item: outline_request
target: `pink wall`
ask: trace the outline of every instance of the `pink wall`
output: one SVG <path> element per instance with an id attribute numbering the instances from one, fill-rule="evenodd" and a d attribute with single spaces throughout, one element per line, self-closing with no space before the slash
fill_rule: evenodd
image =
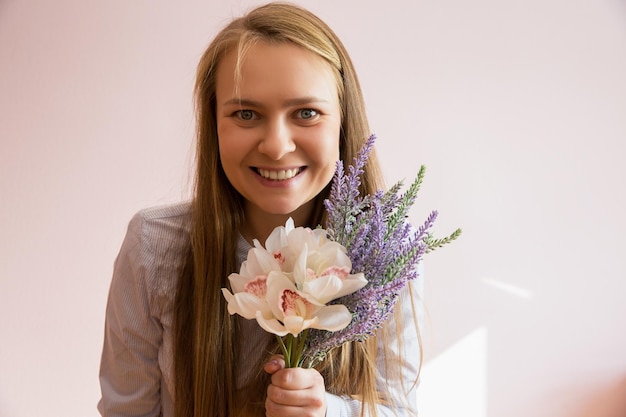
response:
<path id="1" fill-rule="evenodd" d="M 608 0 L 563 2 L 555 0 L 503 1 L 408 1 L 374 2 L 302 1 L 337 30 L 350 50 L 361 77 L 388 180 L 411 179 L 422 162 L 430 169 L 413 219 L 419 221 L 431 207 L 441 211 L 438 229 L 442 234 L 461 224 L 465 233 L 461 241 L 430 256 L 427 265 L 426 295 L 429 319 L 421 400 L 423 416 L 566 417 L 604 416 L 624 392 L 618 391 L 626 375 L 626 255 L 626 230 L 623 161 L 626 154 L 626 11 L 622 2 Z M 95 416 L 99 390 L 97 377 L 106 297 L 114 258 L 131 215 L 139 208 L 178 200 L 186 195 L 193 134 L 191 91 L 196 61 L 209 39 L 223 23 L 254 3 L 246 1 L 183 2 L 127 1 L 7 0 L 0 2 L 0 254 L 0 416 Z"/>

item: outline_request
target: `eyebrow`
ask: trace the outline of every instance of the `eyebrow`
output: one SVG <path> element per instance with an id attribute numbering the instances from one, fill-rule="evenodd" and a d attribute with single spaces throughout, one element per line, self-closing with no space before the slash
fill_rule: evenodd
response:
<path id="1" fill-rule="evenodd" d="M 289 99 L 283 102 L 283 106 L 293 106 L 309 104 L 318 103 L 328 103 L 328 100 L 323 99 L 316 97 L 310 96 L 312 97 L 301 97 L 297 98 Z M 223 105 L 235 105 L 257 107 L 262 107 L 262 103 L 258 101 L 253 100 L 244 98 L 233 98 L 224 102 Z"/>

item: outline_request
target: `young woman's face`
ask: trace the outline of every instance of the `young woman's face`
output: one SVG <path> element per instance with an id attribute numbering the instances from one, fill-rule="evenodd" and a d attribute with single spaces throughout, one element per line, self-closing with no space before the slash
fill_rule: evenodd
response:
<path id="1" fill-rule="evenodd" d="M 339 156 L 339 142 L 341 123 L 341 114 L 336 81 L 329 64 L 317 55 L 293 44 L 271 44 L 261 41 L 252 47 L 241 64 L 241 77 L 238 83 L 235 79 L 236 52 L 227 53 L 218 66 L 216 85 L 216 118 L 221 162 L 226 175 L 233 186 L 246 199 L 246 216 L 287 215 L 302 219 L 310 212 L 313 199 L 332 179 Z"/>

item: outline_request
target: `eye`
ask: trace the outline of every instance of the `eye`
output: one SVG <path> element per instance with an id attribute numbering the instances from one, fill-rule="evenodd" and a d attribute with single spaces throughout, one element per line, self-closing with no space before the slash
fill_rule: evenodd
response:
<path id="1" fill-rule="evenodd" d="M 306 120 L 309 120 L 314 118 L 320 114 L 317 110 L 311 109 L 305 108 L 307 109 L 302 109 L 298 110 L 296 114 L 298 118 Z"/>
<path id="2" fill-rule="evenodd" d="M 251 110 L 247 110 L 245 109 L 243 110 L 239 110 L 234 113 L 235 116 L 241 120 L 247 121 L 256 119 L 257 118 L 255 112 Z"/>

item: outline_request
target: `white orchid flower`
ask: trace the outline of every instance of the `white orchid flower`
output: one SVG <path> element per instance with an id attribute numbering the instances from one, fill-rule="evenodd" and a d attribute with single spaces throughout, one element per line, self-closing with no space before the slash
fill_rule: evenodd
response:
<path id="1" fill-rule="evenodd" d="M 272 313 L 271 319 L 260 311 L 256 313 L 257 322 L 265 330 L 279 336 L 290 334 L 297 337 L 304 329 L 311 328 L 333 331 L 341 330 L 349 324 L 352 318 L 350 313 L 344 305 L 335 305 L 327 306 L 304 293 L 298 291 L 294 284 L 284 273 L 272 272 L 267 276 L 267 302 Z"/>
<path id="2" fill-rule="evenodd" d="M 294 279 L 298 288 L 302 291 L 314 297 L 321 303 L 325 304 L 335 299 L 352 293 L 364 287 L 367 283 L 363 273 L 350 274 L 352 265 L 350 260 L 345 253 L 345 248 L 335 242 L 327 241 L 316 250 L 310 253 L 306 245 L 294 266 Z"/>
<path id="3" fill-rule="evenodd" d="M 358 290 L 368 283 L 362 273 L 350 274 L 352 265 L 344 247 L 329 239 L 324 229 L 295 228 L 291 217 L 285 225 L 275 228 L 267 239 L 264 247 L 255 239 L 254 246 L 248 253 L 247 260 L 243 262 L 239 273 L 230 274 L 229 279 L 233 293 L 224 288 L 222 292 L 228 304 L 229 314 L 238 314 L 247 319 L 256 319 L 262 328 L 281 337 L 289 334 L 296 336 L 306 329 L 311 328 L 333 331 L 341 330 L 349 324 L 352 318 L 351 314 L 345 306 L 338 304 L 327 306 L 328 302 Z"/>
<path id="4" fill-rule="evenodd" d="M 281 263 L 282 271 L 288 273 L 292 272 L 295 264 L 305 246 L 315 249 L 329 241 L 325 230 L 300 227 L 295 228 L 293 219 L 289 218 L 284 226 L 280 226 L 274 229 L 268 238 L 265 243 L 265 249 L 270 253 Z"/>
<path id="5" fill-rule="evenodd" d="M 283 271 L 287 269 L 291 269 L 291 265 L 285 265 L 289 252 L 287 237 L 290 232 L 294 229 L 294 223 L 292 218 L 289 218 L 284 226 L 279 226 L 274 229 L 265 241 L 265 248 L 264 250 L 271 254 L 274 259 L 279 263 Z M 256 247 L 262 248 L 260 244 L 257 240 L 253 240 Z"/>
<path id="6" fill-rule="evenodd" d="M 255 247 L 248 252 L 247 260 L 243 262 L 239 273 L 233 273 L 228 276 L 234 295 L 227 289 L 223 288 L 222 292 L 228 304 L 228 310 L 230 314 L 238 314 L 247 319 L 256 319 L 257 311 L 266 316 L 270 316 L 271 312 L 266 301 L 266 283 L 267 275 L 272 271 L 280 271 L 280 262 L 263 248 Z"/>

